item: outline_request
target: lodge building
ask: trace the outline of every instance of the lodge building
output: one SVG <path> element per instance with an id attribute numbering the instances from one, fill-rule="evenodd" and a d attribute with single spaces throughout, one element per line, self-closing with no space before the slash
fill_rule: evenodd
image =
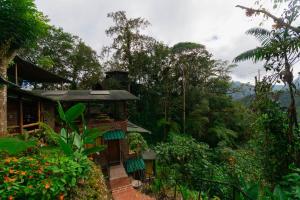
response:
<path id="1" fill-rule="evenodd" d="M 114 176 L 110 169 L 119 168 L 124 168 L 127 174 L 138 174 L 144 176 L 145 168 L 149 175 L 154 175 L 154 170 L 149 170 L 149 166 L 153 167 L 153 161 L 156 157 L 151 154 L 151 158 L 149 163 L 149 152 L 145 152 L 146 162 L 129 150 L 126 138 L 127 133 L 132 132 L 139 132 L 145 134 L 151 134 L 151 132 L 128 121 L 127 105 L 129 101 L 135 101 L 139 99 L 129 92 L 130 86 L 128 79 L 128 72 L 111 71 L 106 73 L 106 80 L 117 79 L 122 87 L 121 90 L 109 90 L 105 84 L 100 84 L 96 90 L 64 90 L 64 85 L 71 82 L 70 81 L 53 73 L 47 71 L 25 60 L 17 55 L 14 60 L 14 64 L 8 68 L 8 81 L 0 76 L 0 83 L 8 85 L 7 96 L 7 131 L 9 135 L 13 135 L 26 133 L 33 134 L 40 131 L 40 122 L 45 122 L 55 130 L 59 130 L 59 124 L 56 119 L 57 115 L 56 107 L 58 101 L 62 104 L 64 108 L 68 108 L 76 103 L 81 102 L 86 104 L 86 108 L 85 119 L 89 128 L 96 128 L 105 127 L 105 132 L 103 137 L 97 139 L 96 145 L 105 144 L 107 147 L 105 151 L 93 156 L 99 162 L 103 170 L 107 172 L 108 176 Z M 34 85 L 37 84 L 59 85 L 62 90 L 40 90 L 24 89 L 24 85 Z"/>

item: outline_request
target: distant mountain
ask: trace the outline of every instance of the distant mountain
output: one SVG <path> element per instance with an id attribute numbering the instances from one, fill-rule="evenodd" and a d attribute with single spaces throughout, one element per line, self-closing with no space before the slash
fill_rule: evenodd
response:
<path id="1" fill-rule="evenodd" d="M 231 91 L 230 95 L 234 98 L 233 99 L 241 102 L 245 104 L 245 105 L 249 105 L 252 99 L 254 99 L 254 85 L 252 85 L 248 83 L 243 83 L 235 81 L 236 82 L 232 82 L 231 87 Z M 286 85 L 282 85 L 278 84 L 273 86 L 273 91 L 279 92 L 278 93 L 278 100 L 283 107 L 288 107 L 290 102 L 290 96 L 288 91 L 288 87 Z M 300 96 L 296 95 L 295 99 L 296 101 L 296 105 L 299 116 L 300 118 Z M 294 82 L 297 88 L 300 89 L 300 78 L 296 78 Z"/>
<path id="2" fill-rule="evenodd" d="M 244 98 L 248 96 L 254 95 L 254 85 L 253 85 L 249 83 L 244 83 L 237 81 L 233 81 L 231 84 L 231 88 L 230 95 L 234 98 L 232 99 L 238 100 Z M 289 88 L 285 85 L 277 84 L 273 86 L 273 91 L 287 91 L 288 89 Z M 295 84 L 297 88 L 300 88 L 300 78 L 298 78 L 294 80 L 294 84 Z"/>
<path id="3" fill-rule="evenodd" d="M 235 81 L 231 83 L 231 85 L 230 94 L 234 100 L 238 100 L 248 96 L 254 95 L 254 86 L 249 83 L 242 83 L 238 81 Z"/>

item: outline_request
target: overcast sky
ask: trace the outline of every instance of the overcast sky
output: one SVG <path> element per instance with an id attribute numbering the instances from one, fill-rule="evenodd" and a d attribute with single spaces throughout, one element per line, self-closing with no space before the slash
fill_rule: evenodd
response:
<path id="1" fill-rule="evenodd" d="M 104 31 L 112 24 L 111 19 L 107 18 L 107 13 L 122 10 L 126 11 L 129 17 L 142 17 L 150 21 L 151 25 L 146 31 L 146 34 L 150 35 L 158 40 L 170 45 L 180 42 L 189 41 L 204 44 L 213 54 L 215 58 L 231 61 L 234 57 L 240 53 L 259 45 L 253 37 L 245 35 L 245 31 L 252 27 L 258 26 L 262 19 L 260 18 L 250 18 L 246 17 L 244 11 L 234 6 L 238 4 L 249 6 L 253 6 L 255 0 L 35 0 L 39 9 L 51 19 L 50 23 L 62 27 L 65 31 L 70 32 L 81 37 L 85 42 L 99 52 L 104 45 L 108 45 L 110 41 L 106 36 Z M 257 73 L 260 65 L 255 65 L 251 62 L 239 63 L 237 68 L 232 73 L 232 79 L 245 82 L 253 82 L 254 77 Z"/>

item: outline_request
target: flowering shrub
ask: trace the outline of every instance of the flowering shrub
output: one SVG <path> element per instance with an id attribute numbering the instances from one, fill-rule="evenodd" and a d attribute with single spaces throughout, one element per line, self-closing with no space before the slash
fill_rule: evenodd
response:
<path id="1" fill-rule="evenodd" d="M 64 199 L 70 190 L 78 184 L 83 183 L 90 168 L 90 164 L 87 158 L 78 159 L 77 162 L 68 157 L 58 154 L 55 156 L 40 156 L 36 155 L 17 158 L 15 157 L 9 157 L 0 160 L 0 195 L 1 199 Z"/>

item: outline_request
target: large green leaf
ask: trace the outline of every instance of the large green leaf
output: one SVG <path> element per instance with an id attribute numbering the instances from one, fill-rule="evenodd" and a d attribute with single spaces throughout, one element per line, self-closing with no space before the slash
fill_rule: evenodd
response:
<path id="1" fill-rule="evenodd" d="M 86 129 L 83 134 L 84 143 L 87 144 L 94 143 L 94 140 L 99 137 L 103 135 L 104 132 L 101 132 L 98 128 L 95 128 L 91 129 Z"/>
<path id="2" fill-rule="evenodd" d="M 74 153 L 72 148 L 71 145 L 67 144 L 62 138 L 59 138 L 58 141 L 58 143 L 60 147 L 64 153 L 64 154 L 68 156 L 72 156 L 73 154 Z"/>
<path id="3" fill-rule="evenodd" d="M 67 133 L 65 128 L 62 128 L 60 132 L 60 135 L 65 142 L 67 141 Z"/>
<path id="4" fill-rule="evenodd" d="M 86 106 L 82 103 L 79 103 L 75 105 L 68 109 L 65 113 L 65 118 L 67 123 L 71 123 L 75 120 L 82 115 L 85 110 Z"/>
<path id="5" fill-rule="evenodd" d="M 82 153 L 85 155 L 89 155 L 95 153 L 100 152 L 106 149 L 106 145 L 102 145 L 100 146 L 96 146 L 91 148 L 85 149 Z"/>
<path id="6" fill-rule="evenodd" d="M 74 133 L 74 139 L 73 143 L 78 149 L 82 148 L 83 145 L 81 139 L 80 135 L 78 133 Z"/>
<path id="7" fill-rule="evenodd" d="M 259 189 L 259 185 L 257 184 L 252 184 L 246 189 L 246 193 L 253 199 L 258 199 Z"/>
<path id="8" fill-rule="evenodd" d="M 287 198 L 285 194 L 282 190 L 280 186 L 278 185 L 277 185 L 274 190 L 273 195 L 274 200 L 286 200 Z"/>
<path id="9" fill-rule="evenodd" d="M 66 121 L 66 117 L 62 106 L 59 101 L 58 103 L 58 112 L 61 120 Z"/>

